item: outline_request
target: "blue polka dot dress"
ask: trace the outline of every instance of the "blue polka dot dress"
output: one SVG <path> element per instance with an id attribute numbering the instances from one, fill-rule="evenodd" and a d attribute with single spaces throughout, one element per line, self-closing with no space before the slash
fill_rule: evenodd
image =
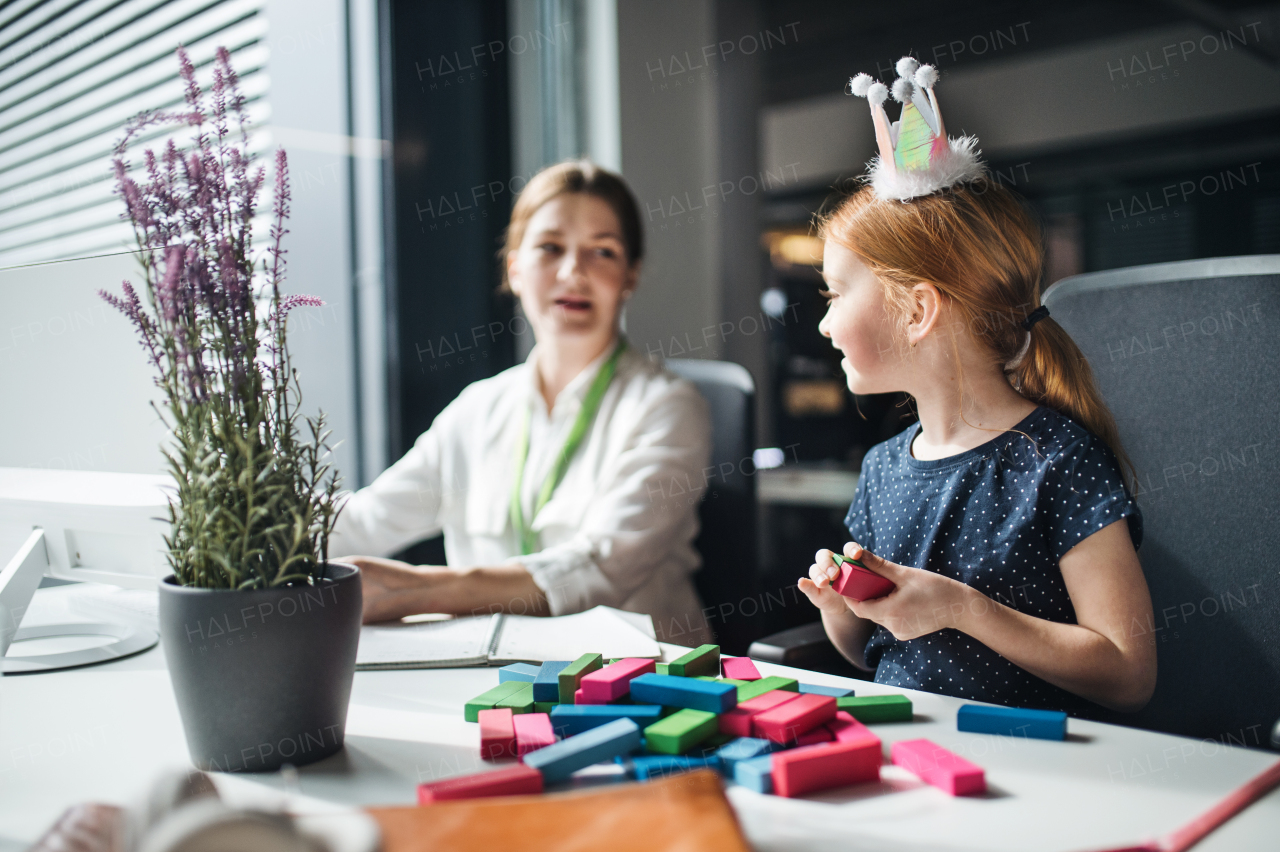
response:
<path id="1" fill-rule="evenodd" d="M 1124 483 L 1115 456 L 1102 440 L 1057 411 L 1041 406 L 1012 429 L 965 453 L 937 460 L 914 459 L 909 449 L 921 426 L 917 423 L 868 452 L 846 523 L 853 540 L 888 561 L 936 572 L 970 585 L 994 600 L 1040 619 L 1076 624 L 1076 616 L 1059 567 L 1059 559 L 1080 540 L 1125 517 L 1135 549 L 1142 542 L 1142 515 Z M 877 682 L 1011 706 L 1062 710 L 1089 716 L 1100 708 L 1027 672 L 964 633 L 949 628 L 908 641 L 900 641 L 878 625 L 866 646 L 866 661 L 875 669 Z"/>

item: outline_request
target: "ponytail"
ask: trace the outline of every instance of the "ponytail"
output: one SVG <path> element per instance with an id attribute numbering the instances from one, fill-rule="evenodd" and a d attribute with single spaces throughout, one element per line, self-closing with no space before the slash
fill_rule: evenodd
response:
<path id="1" fill-rule="evenodd" d="M 1077 345 L 1053 318 L 1044 318 L 1025 330 L 1021 322 L 1040 304 L 1040 282 L 1043 271 L 1043 245 L 1039 225 L 1010 189 L 983 177 L 908 202 L 878 199 L 870 185 L 855 192 L 819 221 L 819 234 L 853 251 L 885 283 L 887 303 L 904 326 L 910 319 L 908 294 L 921 280 L 933 283 L 948 298 L 977 341 L 989 347 L 994 363 L 1002 364 L 1013 388 L 1027 399 L 1061 413 L 1100 438 L 1114 453 L 1132 492 L 1137 474 L 1122 446 L 1115 421 L 1097 388 L 1091 368 Z"/>

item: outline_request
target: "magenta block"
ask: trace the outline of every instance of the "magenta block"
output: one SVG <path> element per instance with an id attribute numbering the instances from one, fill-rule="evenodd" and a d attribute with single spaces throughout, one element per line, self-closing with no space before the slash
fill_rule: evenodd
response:
<path id="1" fill-rule="evenodd" d="M 983 769 L 925 738 L 892 743 L 891 758 L 894 764 L 902 767 L 930 785 L 937 787 L 952 795 L 972 795 L 984 793 L 986 789 Z"/>
<path id="2" fill-rule="evenodd" d="M 630 681 L 641 674 L 657 672 L 654 660 L 627 658 L 581 677 L 580 685 L 585 701 L 580 703 L 608 703 L 629 694 L 630 689 Z"/>
<path id="3" fill-rule="evenodd" d="M 761 676 L 753 661 L 747 657 L 721 657 L 722 676 L 728 679 L 748 681 L 760 680 Z"/>
<path id="4" fill-rule="evenodd" d="M 527 753 L 555 743 L 556 739 L 552 726 L 549 715 L 545 713 L 532 713 L 513 715 L 513 722 L 518 756 L 522 757 Z"/>

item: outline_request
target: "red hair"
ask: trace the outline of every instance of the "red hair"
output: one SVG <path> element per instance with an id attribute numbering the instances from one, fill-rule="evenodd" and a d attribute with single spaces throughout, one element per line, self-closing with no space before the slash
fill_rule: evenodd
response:
<path id="1" fill-rule="evenodd" d="M 1040 303 L 1040 285 L 1043 269 L 1043 242 L 1037 220 L 1012 191 L 989 179 L 979 179 L 906 202 L 880 199 L 868 185 L 845 198 L 820 221 L 820 236 L 846 247 L 866 263 L 884 285 L 890 311 L 904 327 L 912 317 L 912 289 L 919 281 L 935 284 L 974 338 L 988 349 L 992 364 L 1007 365 L 1017 357 L 1029 335 L 1020 324 Z M 1032 325 L 1028 348 L 1018 364 L 1004 370 L 1015 390 L 1030 401 L 1054 409 L 1100 437 L 1115 454 L 1131 486 L 1135 470 L 1122 447 L 1115 420 L 1097 388 L 1093 373 L 1083 354 L 1063 328 L 1049 316 Z"/>

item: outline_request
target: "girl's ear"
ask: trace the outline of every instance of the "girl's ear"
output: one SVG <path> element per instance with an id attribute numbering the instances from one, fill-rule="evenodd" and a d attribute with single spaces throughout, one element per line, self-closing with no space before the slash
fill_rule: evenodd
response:
<path id="1" fill-rule="evenodd" d="M 521 284 L 518 269 L 516 263 L 517 255 L 517 251 L 512 251 L 507 254 L 506 263 L 507 279 L 510 290 L 517 298 L 520 296 L 520 286 Z"/>
<path id="2" fill-rule="evenodd" d="M 633 295 L 636 288 L 641 271 L 641 261 L 637 261 L 629 267 L 624 283 L 624 291 L 627 295 L 623 297 L 628 298 Z"/>
<path id="3" fill-rule="evenodd" d="M 912 317 L 907 329 L 908 342 L 914 347 L 941 325 L 944 297 L 939 289 L 931 282 L 919 282 L 911 289 L 914 301 Z"/>

